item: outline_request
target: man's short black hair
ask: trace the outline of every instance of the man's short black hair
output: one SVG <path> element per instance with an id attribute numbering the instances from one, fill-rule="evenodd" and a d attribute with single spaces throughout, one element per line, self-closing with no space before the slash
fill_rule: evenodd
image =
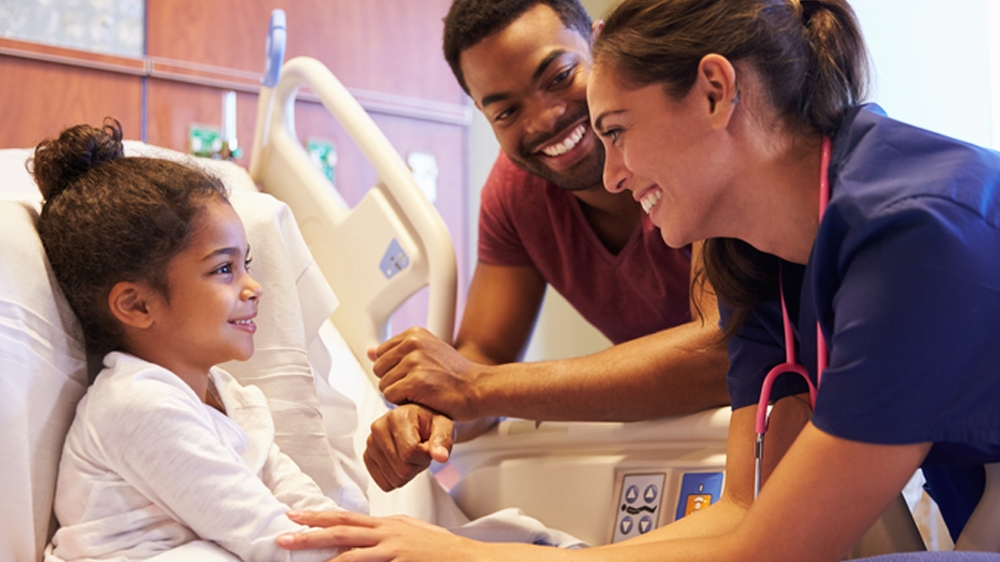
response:
<path id="1" fill-rule="evenodd" d="M 460 59 L 462 52 L 478 44 L 486 38 L 503 30 L 530 9 L 539 4 L 545 4 L 554 10 L 566 28 L 574 30 L 589 41 L 592 21 L 588 13 L 578 0 L 455 0 L 445 18 L 443 45 L 444 55 L 461 87 L 467 93 L 470 93 L 460 66 Z"/>

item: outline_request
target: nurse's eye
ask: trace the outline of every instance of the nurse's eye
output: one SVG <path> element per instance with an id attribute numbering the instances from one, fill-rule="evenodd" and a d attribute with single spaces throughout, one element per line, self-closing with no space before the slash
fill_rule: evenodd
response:
<path id="1" fill-rule="evenodd" d="M 623 131 L 621 128 L 610 128 L 602 132 L 601 136 L 606 139 L 609 139 L 611 144 L 614 145 Z"/>

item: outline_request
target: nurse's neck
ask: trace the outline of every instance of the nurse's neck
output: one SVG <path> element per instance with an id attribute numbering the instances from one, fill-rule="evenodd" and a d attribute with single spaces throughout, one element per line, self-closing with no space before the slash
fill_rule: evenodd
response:
<path id="1" fill-rule="evenodd" d="M 754 176 L 755 191 L 761 198 L 763 205 L 757 206 L 752 231 L 744 239 L 759 250 L 775 255 L 786 261 L 799 264 L 807 264 L 817 234 L 819 223 L 819 192 L 822 138 L 818 135 L 810 138 L 798 137 L 790 142 L 787 150 L 777 157 L 763 162 Z"/>

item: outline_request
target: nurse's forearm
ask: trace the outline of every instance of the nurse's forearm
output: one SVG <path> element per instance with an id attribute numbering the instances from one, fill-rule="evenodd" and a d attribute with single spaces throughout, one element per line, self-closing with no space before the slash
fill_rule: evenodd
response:
<path id="1" fill-rule="evenodd" d="M 597 354 L 564 360 L 532 363 L 516 363 L 487 367 L 469 380 L 470 394 L 476 396 L 476 410 L 480 417 L 506 416 L 549 421 L 631 421 L 686 414 L 729 403 L 725 377 L 728 361 L 724 345 L 720 343 L 720 331 L 713 325 L 693 322 L 615 346 Z"/>

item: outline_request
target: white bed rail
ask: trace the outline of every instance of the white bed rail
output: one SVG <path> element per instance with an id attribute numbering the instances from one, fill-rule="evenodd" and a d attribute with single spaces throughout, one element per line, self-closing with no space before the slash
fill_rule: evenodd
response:
<path id="1" fill-rule="evenodd" d="M 277 85 L 269 89 L 266 80 L 260 96 L 257 127 L 249 172 L 264 190 L 290 205 L 309 248 L 326 278 L 342 301 L 331 318 L 357 357 L 370 373 L 366 349 L 385 340 L 391 314 L 419 289 L 429 285 L 428 330 L 449 343 L 453 337 L 457 285 L 456 260 L 449 234 L 439 214 L 419 189 L 407 165 L 364 109 L 323 64 L 313 58 L 297 57 L 283 65 Z M 296 135 L 294 120 L 296 91 L 306 84 L 344 128 L 377 171 L 378 181 L 354 208 L 349 207 L 328 179 L 314 166 Z"/>

